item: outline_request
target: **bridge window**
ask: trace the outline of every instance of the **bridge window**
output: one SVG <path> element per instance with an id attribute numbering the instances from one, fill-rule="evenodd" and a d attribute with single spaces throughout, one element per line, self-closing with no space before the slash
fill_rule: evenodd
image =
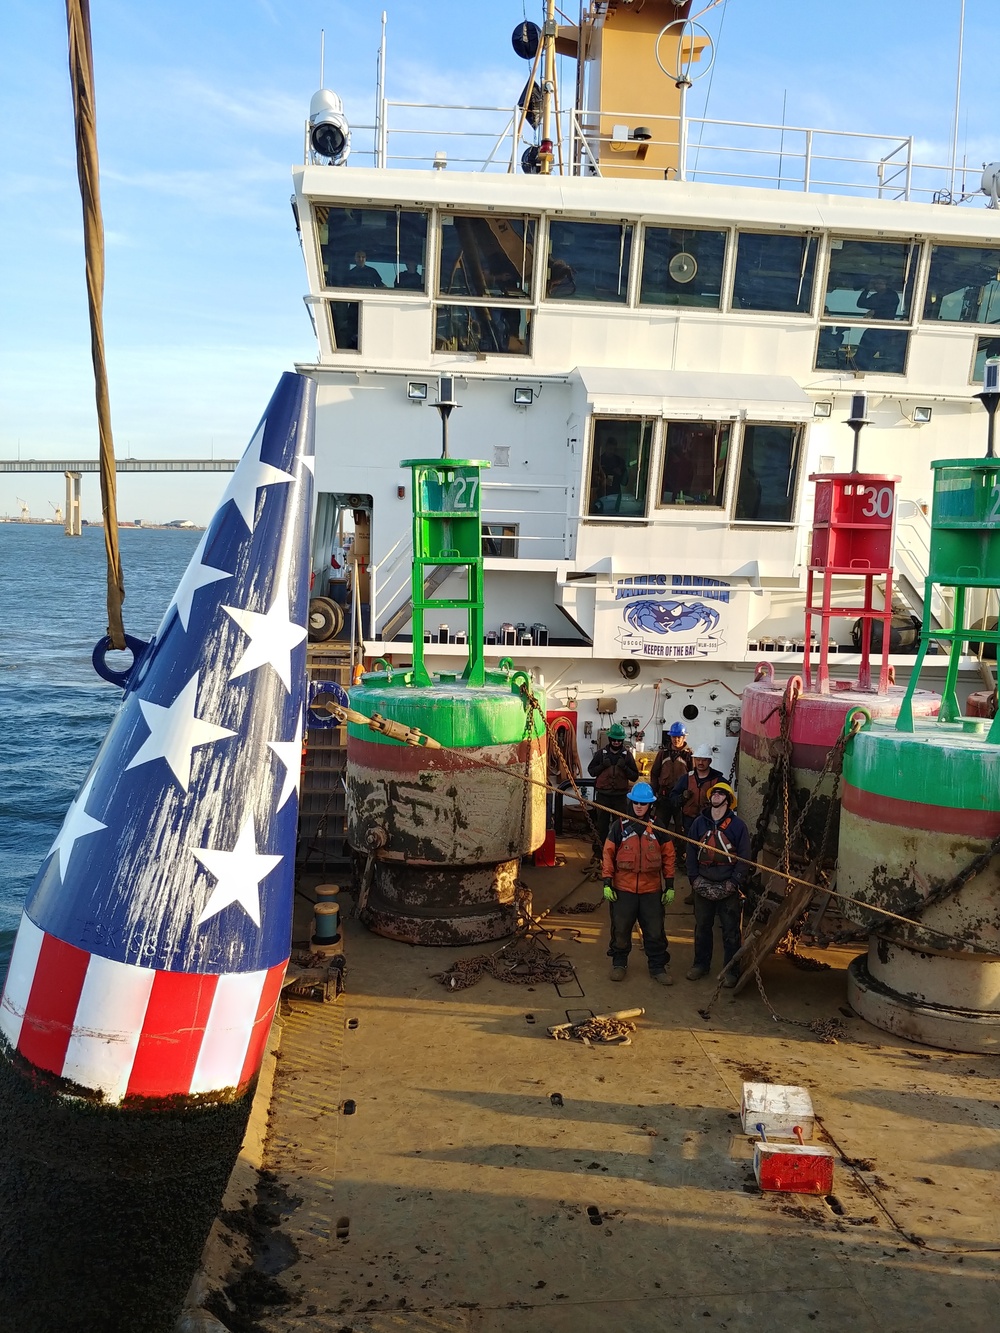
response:
<path id="1" fill-rule="evenodd" d="M 734 521 L 785 524 L 791 522 L 797 485 L 801 451 L 802 427 L 797 425 L 747 424 L 744 428 Z"/>
<path id="2" fill-rule="evenodd" d="M 963 246 L 932 246 L 929 274 L 922 318 L 929 320 L 991 324 L 1000 322 L 1000 250 Z"/>
<path id="3" fill-rule="evenodd" d="M 1000 357 L 1000 337 L 979 337 L 977 341 L 977 345 L 972 374 L 972 383 L 983 383 L 984 377 L 984 365 L 986 360 L 995 357 Z"/>
<path id="4" fill-rule="evenodd" d="M 628 299 L 629 274 L 634 227 L 630 224 L 570 221 L 552 219 L 549 228 L 545 295 L 550 300 L 626 304 Z"/>
<path id="5" fill-rule="evenodd" d="M 591 469 L 587 512 L 591 515 L 606 517 L 632 517 L 645 515 L 646 510 L 649 464 L 652 444 L 653 420 L 644 418 L 595 418 L 593 424 Z"/>
<path id="6" fill-rule="evenodd" d="M 830 240 L 830 259 L 824 307 L 824 314 L 849 317 L 851 321 L 865 320 L 886 321 L 909 320 L 914 284 L 920 252 L 919 244 L 835 238 Z"/>
<path id="7" fill-rule="evenodd" d="M 741 232 L 738 239 L 736 268 L 733 291 L 733 308 L 739 309 L 808 314 L 811 308 L 817 249 L 816 237 L 781 233 L 763 233 Z"/>
<path id="8" fill-rule="evenodd" d="M 723 507 L 727 465 L 729 456 L 731 428 L 730 423 L 690 422 L 667 422 L 659 500 L 659 506 L 694 506 Z"/>
<path id="9" fill-rule="evenodd" d="M 878 327 L 858 327 L 838 325 L 825 325 L 820 327 L 815 364 L 816 369 L 870 372 L 905 375 L 909 336 L 909 330 Z"/>
<path id="10" fill-rule="evenodd" d="M 532 313 L 531 309 L 508 306 L 496 307 L 442 304 L 435 308 L 435 337 L 434 350 L 438 352 L 450 352 L 530 355 Z"/>
<path id="11" fill-rule="evenodd" d="M 338 351 L 360 351 L 360 303 L 347 301 L 331 301 L 326 303 L 330 313 L 333 348 Z"/>
<path id="12" fill-rule="evenodd" d="M 422 292 L 426 290 L 426 254 L 427 213 L 396 208 L 367 208 L 318 205 L 314 208 L 325 288 L 395 289 Z"/>
<path id="13" fill-rule="evenodd" d="M 692 230 L 677 228 L 645 227 L 644 237 L 640 299 L 641 304 L 719 308 L 727 235 L 726 231 Z"/>
<path id="14" fill-rule="evenodd" d="M 537 220 L 533 217 L 492 215 L 484 217 L 460 214 L 442 213 L 440 217 L 440 241 L 438 293 L 444 296 L 486 297 L 526 301 L 531 299 Z"/>

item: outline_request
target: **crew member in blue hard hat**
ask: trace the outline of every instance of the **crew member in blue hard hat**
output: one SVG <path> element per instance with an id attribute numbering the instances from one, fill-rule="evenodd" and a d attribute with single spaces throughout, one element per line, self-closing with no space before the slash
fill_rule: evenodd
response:
<path id="1" fill-rule="evenodd" d="M 671 794 L 678 783 L 687 778 L 692 768 L 692 754 L 687 741 L 687 730 L 683 722 L 675 721 L 669 728 L 667 745 L 659 750 L 653 762 L 650 774 L 650 782 L 656 796 L 656 822 L 663 827 L 675 827 L 678 832 L 683 832 L 679 810 L 672 802 Z"/>
<path id="2" fill-rule="evenodd" d="M 621 724 L 615 723 L 608 729 L 606 745 L 597 751 L 588 765 L 588 772 L 595 780 L 595 801 L 623 815 L 627 813 L 626 796 L 632 784 L 638 780 L 639 774 L 635 759 L 625 744 L 625 730 Z M 614 815 L 604 810 L 594 810 L 594 816 L 601 847 L 606 839 Z"/>
<path id="3" fill-rule="evenodd" d="M 637 782 L 628 794 L 630 813 L 613 821 L 603 849 L 604 896 L 610 907 L 611 936 L 608 955 L 612 960 L 610 980 L 619 982 L 625 979 L 634 926 L 638 921 L 650 975 L 659 984 L 672 985 L 663 910 L 674 898 L 675 853 L 669 834 L 651 827 L 655 793 L 646 782 Z"/>
<path id="4" fill-rule="evenodd" d="M 731 785 L 719 780 L 710 788 L 708 810 L 693 821 L 688 834 L 692 839 L 687 848 L 687 867 L 694 895 L 694 963 L 686 975 L 688 980 L 699 980 L 710 971 L 713 952 L 714 923 L 718 918 L 722 934 L 724 963 L 728 964 L 741 947 L 742 889 L 750 870 L 751 840 L 747 826 L 736 814 L 736 797 Z M 735 968 L 726 974 L 723 984 L 730 988 L 736 985 L 739 973 Z"/>

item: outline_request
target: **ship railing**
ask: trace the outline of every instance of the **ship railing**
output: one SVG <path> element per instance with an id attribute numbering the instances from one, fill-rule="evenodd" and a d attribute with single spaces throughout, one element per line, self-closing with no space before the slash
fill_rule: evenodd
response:
<path id="1" fill-rule="evenodd" d="M 931 522 L 922 504 L 902 497 L 898 501 L 894 561 L 897 574 L 897 584 L 916 614 L 922 618 L 924 612 L 925 582 L 930 567 L 931 549 Z M 954 615 L 954 595 L 952 591 L 935 586 L 932 591 L 931 614 L 933 622 L 938 626 L 952 624 Z"/>
<path id="2" fill-rule="evenodd" d="M 371 624 L 373 629 L 378 625 L 380 617 L 387 619 L 382 610 L 410 597 L 412 561 L 412 540 L 410 532 L 406 530 L 378 562 L 369 565 L 369 585 L 371 609 Z"/>
<path id="3" fill-rule="evenodd" d="M 616 175 L 653 176 L 647 157 L 663 159 L 665 148 L 673 164 L 658 169 L 666 178 L 725 184 L 738 183 L 781 189 L 858 194 L 890 199 L 959 202 L 979 198 L 980 167 L 916 161 L 914 137 L 810 126 L 630 112 L 560 110 L 555 117 L 555 173 L 597 177 L 612 159 Z M 382 168 L 444 168 L 484 172 L 517 172 L 522 154 L 535 138 L 518 107 L 464 103 L 436 103 L 383 99 L 375 123 L 352 122 L 351 163 Z M 641 124 L 652 137 L 636 141 L 631 135 Z M 306 161 L 310 160 L 306 127 Z"/>
<path id="4" fill-rule="evenodd" d="M 941 180 L 950 176 L 950 166 L 916 163 L 913 137 L 792 125 L 673 115 L 646 115 L 602 110 L 602 112 L 572 112 L 570 158 L 581 175 L 601 175 L 601 158 L 614 161 L 615 174 L 628 173 L 649 177 L 652 169 L 647 160 L 655 148 L 670 150 L 676 163 L 663 169 L 664 178 L 715 183 L 737 182 L 779 189 L 868 193 L 880 198 L 910 199 L 919 194 L 939 195 Z M 971 171 L 964 166 L 957 173 L 963 194 Z M 639 120 L 650 138 L 634 138 Z M 917 173 L 934 173 L 921 185 L 914 179 Z"/>

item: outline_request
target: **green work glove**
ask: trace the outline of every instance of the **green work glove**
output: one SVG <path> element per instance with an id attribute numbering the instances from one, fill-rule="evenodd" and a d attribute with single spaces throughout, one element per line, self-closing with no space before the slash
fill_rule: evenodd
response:
<path id="1" fill-rule="evenodd" d="M 661 901 L 664 905 L 668 905 L 672 903 L 675 895 L 672 881 L 667 881 L 667 886 L 661 895 Z"/>
<path id="2" fill-rule="evenodd" d="M 617 899 L 617 894 L 610 881 L 605 881 L 603 888 L 603 895 L 606 901 L 613 904 Z"/>

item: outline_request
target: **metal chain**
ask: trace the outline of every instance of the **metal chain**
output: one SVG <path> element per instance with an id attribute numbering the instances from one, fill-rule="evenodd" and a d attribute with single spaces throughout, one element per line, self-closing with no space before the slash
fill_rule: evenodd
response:
<path id="1" fill-rule="evenodd" d="M 808 1021 L 798 1020 L 779 1015 L 770 1002 L 765 992 L 759 968 L 755 968 L 755 981 L 762 1000 L 774 1021 L 787 1023 L 813 1032 L 821 1042 L 835 1045 L 846 1029 L 842 1020 L 835 1018 L 821 1019 Z"/>
<path id="2" fill-rule="evenodd" d="M 531 792 L 532 756 L 535 716 L 542 713 L 537 697 L 526 681 L 520 687 L 523 698 L 527 701 L 525 723 L 524 742 L 526 746 L 525 769 L 522 794 L 519 841 L 518 848 L 523 847 L 528 814 L 529 796 Z M 530 890 L 518 873 L 515 888 L 515 908 L 518 931 L 527 932 L 533 924 L 530 909 Z M 518 858 L 519 866 L 521 853 L 519 849 Z"/>
<path id="3" fill-rule="evenodd" d="M 911 909 L 915 917 L 920 918 L 927 909 L 951 897 L 985 869 L 1000 850 L 1000 834 L 991 843 L 988 849 L 978 855 L 950 880 L 932 891 L 920 902 Z"/>
<path id="4" fill-rule="evenodd" d="M 818 877 L 822 857 L 828 844 L 839 787 L 843 756 L 847 744 L 859 728 L 862 715 L 858 714 L 857 722 L 843 732 L 828 754 L 826 762 L 791 832 L 789 832 L 788 763 L 789 751 L 784 748 L 779 760 L 785 772 L 783 814 L 785 840 L 782 856 L 776 871 L 770 873 L 786 880 L 786 896 L 793 886 L 790 871 L 790 851 L 793 839 L 797 838 L 813 802 L 818 797 L 820 786 L 836 764 L 836 782 L 831 798 L 819 856 L 816 860 L 815 869 Z M 742 931 L 744 938 L 749 938 L 752 929 L 769 901 L 767 889 L 762 887 L 760 895 Z M 700 1012 L 704 1018 L 709 1015 L 722 990 L 726 973 L 724 969 L 706 1006 Z M 757 984 L 762 990 L 759 963 L 753 968 Z M 794 877 L 801 883 L 804 877 Z"/>
<path id="5" fill-rule="evenodd" d="M 770 823 L 778 797 L 778 784 L 780 779 L 787 789 L 787 768 L 791 750 L 790 732 L 793 713 L 801 691 L 801 680 L 797 677 L 792 677 L 787 684 L 780 703 L 763 720 L 765 724 L 776 711 L 780 715 L 779 737 L 772 743 L 775 749 L 775 756 L 768 779 L 761 811 L 753 836 L 750 859 L 756 861 L 764 845 Z"/>

